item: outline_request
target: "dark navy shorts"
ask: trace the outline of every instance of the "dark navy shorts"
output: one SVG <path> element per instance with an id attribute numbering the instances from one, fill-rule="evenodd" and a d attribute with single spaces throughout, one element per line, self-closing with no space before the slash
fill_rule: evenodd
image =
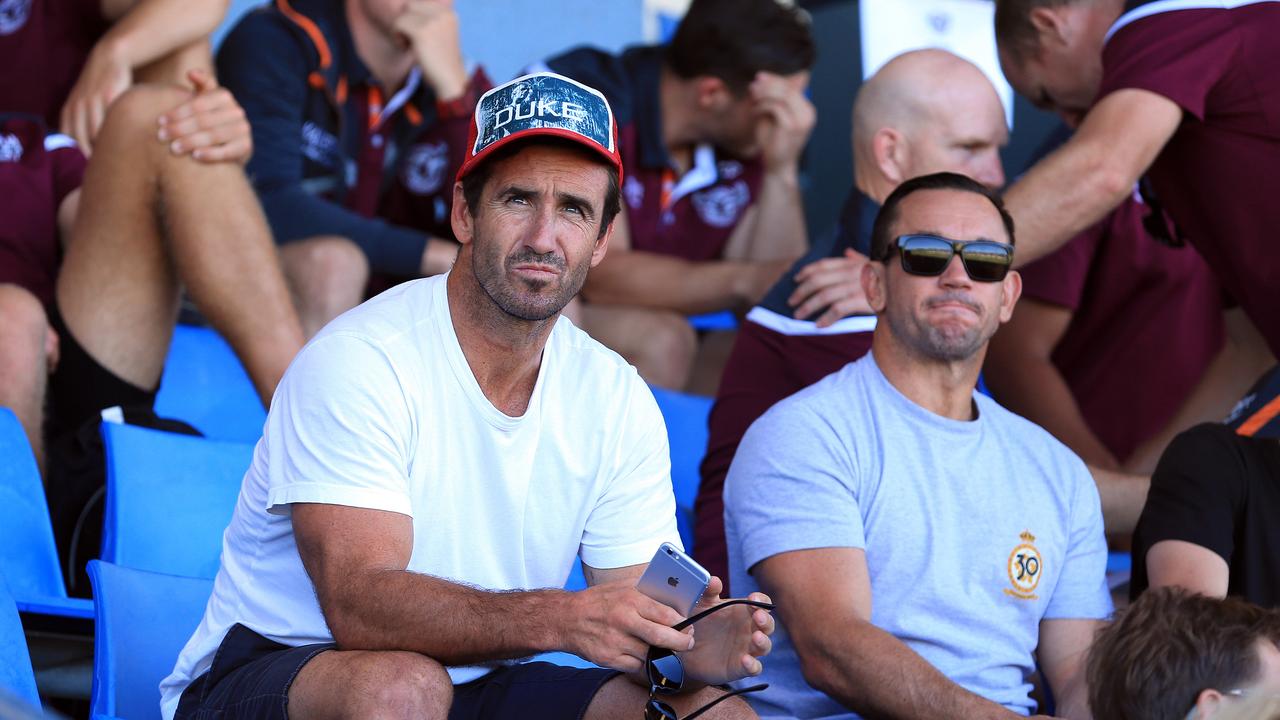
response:
<path id="1" fill-rule="evenodd" d="M 238 623 L 227 634 L 216 653 L 210 670 L 192 682 L 182 694 L 174 720 L 287 720 L 287 692 L 293 680 L 305 664 L 320 653 L 335 648 L 332 643 L 290 647 L 268 640 Z M 543 662 L 528 662 L 500 667 L 483 677 L 455 687 L 449 720 L 475 720 L 494 718 L 517 718 L 570 720 L 582 718 L 591 701 L 604 683 L 621 673 L 612 670 L 570 668 Z"/>

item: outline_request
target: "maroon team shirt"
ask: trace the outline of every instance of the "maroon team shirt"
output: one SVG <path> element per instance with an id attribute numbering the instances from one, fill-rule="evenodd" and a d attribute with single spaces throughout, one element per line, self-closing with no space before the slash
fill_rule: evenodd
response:
<path id="1" fill-rule="evenodd" d="M 1267 340 L 1273 352 L 1280 355 L 1280 189 L 1280 27 L 1280 3 L 1260 2 L 1229 9 L 1185 9 L 1187 2 L 1148 2 L 1121 16 L 1112 29 L 1103 51 L 1104 72 L 1099 96 L 1131 87 L 1154 92 L 1175 102 L 1184 110 L 1184 119 L 1149 171 L 1153 186 L 1175 222 L 1180 235 L 1197 247 L 1230 297 L 1242 307 Z"/>
<path id="2" fill-rule="evenodd" d="M 56 212 L 65 197 L 80 186 L 86 162 L 84 156 L 69 137 L 56 134 L 47 135 L 42 122 L 31 116 L 0 115 L 0 198 L 4 199 L 4 211 L 0 213 L 0 283 L 16 284 L 37 296 L 47 308 L 52 308 L 56 276 L 61 256 Z"/>
<path id="3" fill-rule="evenodd" d="M 38 115 L 52 128 L 56 128 L 62 104 L 73 86 L 91 49 L 108 27 L 108 23 L 101 15 L 101 0 L 2 0 L 0 4 L 0 81 L 0 112 L 23 112 Z"/>
<path id="4" fill-rule="evenodd" d="M 1224 342 L 1221 291 L 1204 261 L 1192 247 L 1170 248 L 1151 239 L 1142 225 L 1149 208 L 1131 197 L 1102 221 L 1059 250 L 1021 269 L 1025 297 L 1071 310 L 1074 316 L 1051 357 L 1066 381 L 1089 427 L 1118 460 L 1124 461 L 1141 443 L 1163 429 L 1195 386 Z"/>

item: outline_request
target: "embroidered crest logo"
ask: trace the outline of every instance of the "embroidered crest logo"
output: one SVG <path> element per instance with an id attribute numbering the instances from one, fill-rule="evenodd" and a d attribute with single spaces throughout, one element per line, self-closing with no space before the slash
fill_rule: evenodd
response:
<path id="1" fill-rule="evenodd" d="M 441 186 L 448 160 L 448 145 L 442 142 L 417 145 L 413 148 L 406 159 L 402 175 L 405 185 L 413 192 L 420 195 L 428 195 L 436 192 Z"/>
<path id="2" fill-rule="evenodd" d="M 22 158 L 23 152 L 23 147 L 20 139 L 14 134 L 0 134 L 0 162 L 17 162 Z"/>
<path id="3" fill-rule="evenodd" d="M 735 160 L 722 160 L 717 163 L 717 170 L 719 175 L 726 180 L 732 180 L 737 178 L 743 174 L 743 167 L 741 163 Z"/>
<path id="4" fill-rule="evenodd" d="M 698 216 L 707 224 L 715 227 L 726 228 L 737 222 L 740 214 L 750 201 L 750 192 L 745 181 L 740 180 L 729 186 L 718 186 L 696 193 L 691 198 Z"/>
<path id="5" fill-rule="evenodd" d="M 335 136 L 311 122 L 304 122 L 302 129 L 302 142 L 301 147 L 303 155 L 310 160 L 326 167 L 336 167 L 338 156 L 338 141 Z"/>
<path id="6" fill-rule="evenodd" d="M 633 208 L 639 208 L 643 203 L 645 193 L 645 189 L 643 185 L 634 175 L 629 175 L 624 183 L 623 193 L 629 206 Z"/>
<path id="7" fill-rule="evenodd" d="M 1041 578 L 1043 567 L 1042 556 L 1034 544 L 1036 537 L 1025 529 L 1019 536 L 1021 541 L 1010 554 L 1006 565 L 1011 588 L 1005 588 L 1004 593 L 1016 598 L 1030 600 L 1039 599 L 1035 592 Z"/>
<path id="8" fill-rule="evenodd" d="M 0 0 L 0 35 L 9 35 L 22 28 L 26 23 L 29 17 L 32 4 L 32 0 Z"/>

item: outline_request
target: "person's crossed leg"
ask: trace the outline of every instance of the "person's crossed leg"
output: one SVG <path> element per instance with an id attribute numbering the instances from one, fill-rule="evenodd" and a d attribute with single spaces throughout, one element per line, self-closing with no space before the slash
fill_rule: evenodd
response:
<path id="1" fill-rule="evenodd" d="M 113 104 L 97 140 L 83 187 L 81 204 L 58 280 L 57 309 L 70 335 L 103 368 L 129 384 L 149 392 L 157 387 L 177 316 L 180 288 L 184 286 L 202 313 L 230 343 L 245 366 L 264 405 L 268 405 L 276 384 L 302 342 L 301 330 L 282 277 L 279 264 L 263 215 L 238 163 L 202 163 L 174 153 L 156 138 L 157 118 L 191 99 L 191 92 L 176 86 L 136 86 Z"/>

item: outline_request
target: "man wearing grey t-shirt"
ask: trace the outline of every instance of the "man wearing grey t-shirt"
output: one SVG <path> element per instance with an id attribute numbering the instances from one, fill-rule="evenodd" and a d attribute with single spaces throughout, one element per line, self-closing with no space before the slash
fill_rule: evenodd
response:
<path id="1" fill-rule="evenodd" d="M 1089 718 L 1083 664 L 1094 631 L 1112 609 L 1104 578 L 1106 550 L 1098 492 L 1083 462 L 1048 433 L 973 391 L 989 339 L 1012 312 L 1021 290 L 1020 276 L 1011 270 L 1014 236 L 1011 220 L 994 194 L 965 176 L 943 172 L 906 181 L 887 198 L 874 223 L 871 259 L 861 275 L 868 301 L 882 320 L 876 328 L 870 354 L 777 405 L 751 425 L 727 477 L 725 514 L 732 584 L 742 592 L 762 589 L 778 601 L 780 619 L 766 679 L 773 686 L 753 703 L 763 718 L 944 717 L 997 718 L 1027 715 L 1036 710 L 1029 679 L 1039 662 L 1062 717 Z"/>

